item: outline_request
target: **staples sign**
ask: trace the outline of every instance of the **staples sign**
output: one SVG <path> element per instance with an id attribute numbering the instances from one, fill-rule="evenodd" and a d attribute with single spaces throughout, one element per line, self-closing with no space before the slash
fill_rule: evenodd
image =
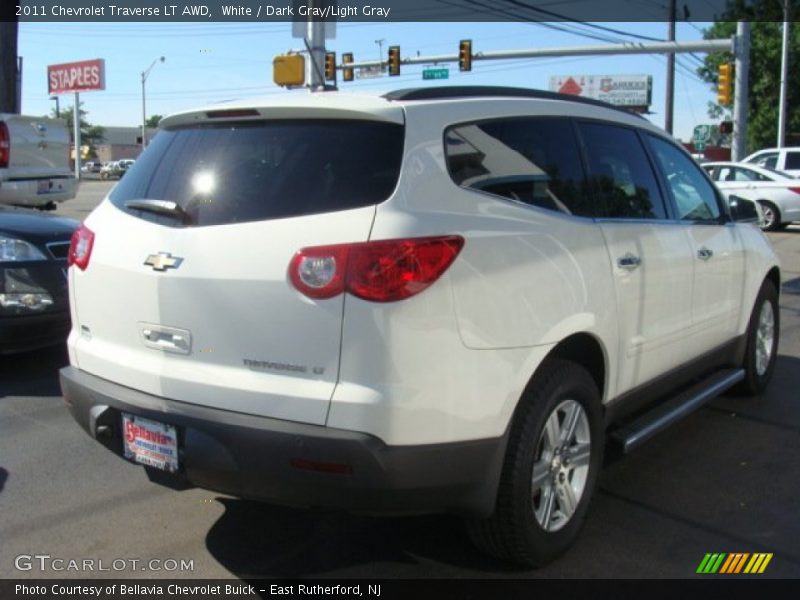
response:
<path id="1" fill-rule="evenodd" d="M 50 94 L 101 90 L 105 90 L 105 68 L 104 59 L 89 60 L 48 66 L 48 89 Z"/>

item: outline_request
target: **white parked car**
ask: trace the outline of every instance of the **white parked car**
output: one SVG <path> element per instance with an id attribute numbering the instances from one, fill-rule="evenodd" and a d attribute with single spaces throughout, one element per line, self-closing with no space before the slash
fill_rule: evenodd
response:
<path id="1" fill-rule="evenodd" d="M 78 186 L 69 164 L 70 140 L 67 128 L 63 120 L 0 113 L 0 204 L 14 205 L 44 209 L 55 209 L 58 203 L 74 198 Z"/>
<path id="2" fill-rule="evenodd" d="M 735 219 L 753 219 L 752 210 L 732 215 L 708 176 L 670 137 L 640 117 L 598 102 L 534 90 L 447 87 L 399 91 L 378 98 L 331 92 L 284 96 L 175 114 L 161 121 L 161 132 L 75 235 L 69 255 L 73 329 L 68 342 L 70 365 L 61 371 L 62 390 L 73 417 L 93 438 L 167 486 L 197 486 L 246 498 L 304 507 L 330 507 L 377 514 L 448 512 L 469 517 L 469 531 L 478 545 L 501 558 L 527 564 L 543 564 L 566 550 L 578 536 L 602 462 L 607 434 L 628 451 L 701 404 L 735 385 L 744 394 L 760 394 L 770 380 L 778 353 L 780 265 L 764 233 Z"/>
<path id="3" fill-rule="evenodd" d="M 748 156 L 742 162 L 750 163 L 770 169 L 781 171 L 794 177 L 800 177 L 800 147 L 786 147 L 780 148 L 763 149 Z"/>
<path id="4" fill-rule="evenodd" d="M 702 165 L 725 195 L 733 195 L 759 203 L 763 213 L 762 229 L 772 231 L 781 229 L 796 221 L 800 221 L 800 180 L 777 171 L 747 163 L 719 162 L 710 162 Z"/>

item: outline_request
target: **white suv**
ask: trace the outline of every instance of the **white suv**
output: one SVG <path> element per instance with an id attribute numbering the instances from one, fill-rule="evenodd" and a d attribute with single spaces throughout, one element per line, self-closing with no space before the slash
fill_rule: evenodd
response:
<path id="1" fill-rule="evenodd" d="M 469 529 L 479 545 L 502 558 L 540 565 L 564 551 L 578 534 L 601 464 L 606 433 L 628 449 L 735 383 L 744 393 L 760 393 L 771 377 L 777 354 L 779 266 L 768 241 L 756 227 L 735 222 L 755 215 L 731 215 L 716 188 L 686 152 L 644 119 L 601 103 L 551 93 L 507 88 L 435 88 L 394 92 L 378 98 L 323 92 L 186 112 L 163 119 L 159 135 L 73 238 L 69 268 L 73 329 L 69 339 L 70 366 L 60 372 L 64 396 L 77 422 L 101 444 L 145 468 L 154 481 L 177 487 L 192 485 L 252 499 L 304 507 L 331 507 L 372 514 L 451 512 L 469 517 Z M 643 413 L 644 403 L 663 401 Z"/>

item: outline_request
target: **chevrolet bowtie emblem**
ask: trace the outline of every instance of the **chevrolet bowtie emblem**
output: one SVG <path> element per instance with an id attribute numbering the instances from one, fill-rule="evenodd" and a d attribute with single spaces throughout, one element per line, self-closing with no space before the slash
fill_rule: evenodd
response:
<path id="1" fill-rule="evenodd" d="M 153 270 L 160 271 L 164 271 L 169 268 L 178 268 L 182 262 L 183 259 L 179 257 L 173 257 L 170 253 L 160 252 L 157 254 L 153 254 L 148 256 L 143 265 L 152 266 Z"/>

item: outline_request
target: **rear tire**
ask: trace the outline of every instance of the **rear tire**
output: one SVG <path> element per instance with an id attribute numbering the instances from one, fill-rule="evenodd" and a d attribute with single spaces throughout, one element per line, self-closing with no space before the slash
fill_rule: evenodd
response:
<path id="1" fill-rule="evenodd" d="M 558 557 L 574 543 L 583 524 L 601 464 L 604 445 L 600 398 L 595 382 L 585 369 L 571 362 L 552 360 L 545 363 L 521 399 L 511 431 L 494 513 L 488 519 L 468 521 L 468 530 L 474 543 L 483 550 L 501 559 L 530 566 L 541 566 Z"/>
<path id="2" fill-rule="evenodd" d="M 779 338 L 779 317 L 778 294 L 772 281 L 766 280 L 762 285 L 752 311 L 748 327 L 745 355 L 743 365 L 745 372 L 745 378 L 733 391 L 741 395 L 752 396 L 760 394 L 765 390 L 773 374 L 777 357 Z"/>
<path id="3" fill-rule="evenodd" d="M 779 209 L 771 202 L 764 200 L 758 200 L 763 212 L 764 222 L 760 229 L 767 231 L 775 231 L 781 228 L 781 215 Z"/>

